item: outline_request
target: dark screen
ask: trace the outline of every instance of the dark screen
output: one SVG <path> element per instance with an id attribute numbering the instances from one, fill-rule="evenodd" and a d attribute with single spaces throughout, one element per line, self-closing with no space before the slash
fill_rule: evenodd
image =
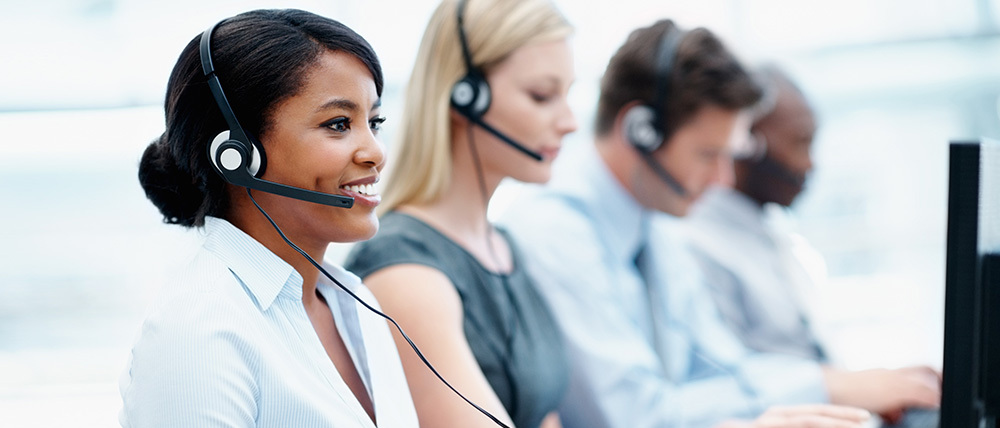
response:
<path id="1" fill-rule="evenodd" d="M 942 427 L 997 428 L 998 396 L 1000 392 L 1000 343 L 997 311 L 1000 307 L 1000 142 L 989 140 L 972 142 L 953 142 L 950 147 L 946 276 L 945 324 L 942 409 L 940 418 Z"/>

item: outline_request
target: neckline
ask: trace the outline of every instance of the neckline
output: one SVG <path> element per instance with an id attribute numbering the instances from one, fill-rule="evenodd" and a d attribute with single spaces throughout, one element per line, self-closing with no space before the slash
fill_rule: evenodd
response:
<path id="1" fill-rule="evenodd" d="M 471 253 L 464 247 L 460 245 L 451 238 L 436 228 L 413 215 L 395 210 L 385 215 L 387 216 L 393 215 L 404 217 L 414 222 L 427 229 L 445 241 L 451 246 L 456 248 L 462 252 L 467 258 L 473 261 L 478 270 L 491 276 L 503 279 L 512 277 L 518 270 L 520 264 L 517 255 L 517 250 L 510 237 L 504 229 L 494 226 L 495 230 L 502 235 L 506 241 L 511 253 L 511 268 L 509 272 L 499 272 L 488 269 L 482 264 L 480 260 Z"/>

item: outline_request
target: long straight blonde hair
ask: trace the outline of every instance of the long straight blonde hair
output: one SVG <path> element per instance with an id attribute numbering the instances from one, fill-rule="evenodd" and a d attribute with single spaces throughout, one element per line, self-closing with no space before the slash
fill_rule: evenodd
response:
<path id="1" fill-rule="evenodd" d="M 383 214 L 401 205 L 428 203 L 437 200 L 450 185 L 452 164 L 451 151 L 450 93 L 453 85 L 467 73 L 458 33 L 457 10 L 460 0 L 444 0 L 436 9 L 425 30 L 406 91 L 402 123 L 399 128 L 390 159 L 390 169 L 379 211 Z M 473 64 L 486 75 L 518 48 L 529 44 L 559 40 L 567 37 L 573 32 L 570 24 L 549 0 L 466 0 L 463 26 Z"/>

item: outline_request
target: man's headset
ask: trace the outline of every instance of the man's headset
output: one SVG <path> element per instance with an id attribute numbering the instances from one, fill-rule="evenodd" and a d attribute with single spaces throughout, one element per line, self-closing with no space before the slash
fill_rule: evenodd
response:
<path id="1" fill-rule="evenodd" d="M 526 147 L 482 120 L 491 105 L 491 90 L 483 72 L 473 65 L 472 57 L 465 34 L 463 17 L 466 0 L 460 0 L 457 9 L 457 28 L 463 56 L 466 67 L 466 75 L 453 85 L 450 98 L 451 106 L 460 114 L 472 123 L 482 128 L 521 152 L 537 161 L 543 161 L 542 155 Z"/>
<path id="2" fill-rule="evenodd" d="M 639 151 L 641 157 L 654 173 L 678 195 L 684 197 L 689 193 L 677 179 L 664 168 L 651 154 L 662 146 L 669 136 L 665 130 L 664 115 L 669 94 L 670 76 L 677 54 L 678 47 L 684 36 L 682 31 L 673 31 L 669 27 L 660 42 L 655 73 L 657 82 L 655 100 L 653 104 L 641 104 L 630 108 L 623 117 L 623 124 L 625 136 L 629 143 Z"/>
<path id="3" fill-rule="evenodd" d="M 323 193 L 290 186 L 261 179 L 267 164 L 264 149 L 261 143 L 241 126 L 227 99 L 213 65 L 210 43 L 212 35 L 218 22 L 202 33 L 199 49 L 203 73 L 207 78 L 213 96 L 229 128 L 216 136 L 208 148 L 208 155 L 216 169 L 226 181 L 239 186 L 310 202 L 338 207 L 351 208 L 355 199 L 347 196 Z"/>
<path id="4" fill-rule="evenodd" d="M 764 154 L 754 159 L 746 161 L 748 166 L 752 168 L 755 172 L 774 178 L 787 185 L 802 188 L 805 184 L 807 179 L 807 175 L 795 172 L 791 167 L 769 154 Z"/>

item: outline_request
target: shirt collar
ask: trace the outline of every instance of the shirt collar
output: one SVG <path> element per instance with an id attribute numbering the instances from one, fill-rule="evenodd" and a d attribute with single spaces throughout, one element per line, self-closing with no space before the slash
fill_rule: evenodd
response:
<path id="1" fill-rule="evenodd" d="M 730 188 L 718 186 L 709 189 L 699 202 L 694 209 L 700 214 L 716 217 L 720 222 L 731 223 L 736 228 L 751 231 L 760 234 L 767 235 L 767 231 L 763 228 L 766 223 L 765 212 L 758 204 L 749 197 L 740 192 Z"/>
<path id="2" fill-rule="evenodd" d="M 573 159 L 563 163 L 573 167 L 552 185 L 581 199 L 584 204 L 591 206 L 587 211 L 593 216 L 596 231 L 612 253 L 633 257 L 646 240 L 649 229 L 648 225 L 652 212 L 637 202 L 632 195 L 617 179 L 606 165 L 593 144 L 581 144 Z"/>
<path id="3" fill-rule="evenodd" d="M 338 265 L 323 262 L 322 265 L 326 271 L 345 287 L 353 293 L 357 294 L 363 286 L 360 278 L 351 272 Z M 335 299 L 342 297 L 343 293 L 338 285 L 321 273 L 318 278 L 317 287 L 329 303 Z M 353 297 L 347 301 L 354 302 Z"/>
<path id="4" fill-rule="evenodd" d="M 302 296 L 302 277 L 294 268 L 253 238 L 224 219 L 213 217 L 206 217 L 205 227 L 207 234 L 203 247 L 221 259 L 244 285 L 255 300 L 262 311 L 266 311 L 278 296 L 300 300 Z"/>

